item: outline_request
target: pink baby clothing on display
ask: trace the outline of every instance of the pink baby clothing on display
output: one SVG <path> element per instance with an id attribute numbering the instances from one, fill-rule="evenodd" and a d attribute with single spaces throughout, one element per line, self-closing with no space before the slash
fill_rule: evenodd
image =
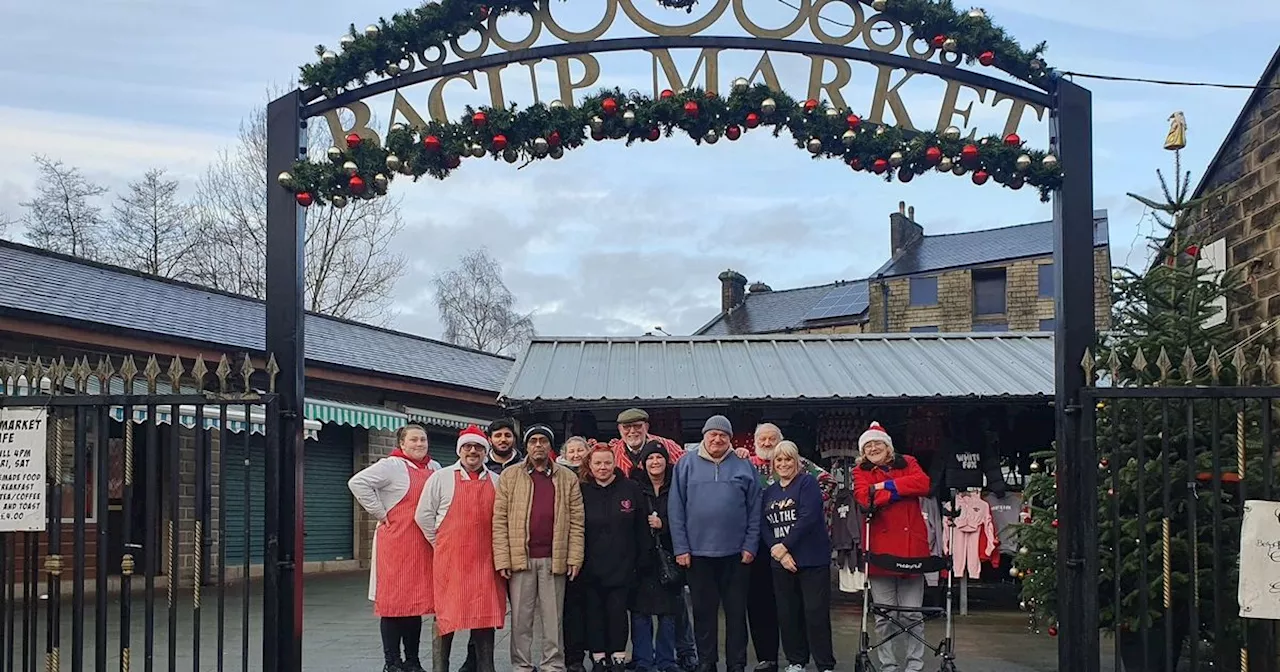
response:
<path id="1" fill-rule="evenodd" d="M 997 537 L 994 530 L 990 506 L 977 492 L 962 492 L 957 494 L 955 505 L 958 513 L 953 524 L 950 518 L 946 518 L 947 522 L 955 526 L 953 540 L 949 535 L 943 536 L 948 548 L 944 549 L 953 555 L 953 571 L 957 577 L 979 578 L 981 571 L 981 558 L 984 553 L 980 553 L 979 543 L 984 537 L 988 546 L 984 554 L 990 556 L 995 550 Z"/>

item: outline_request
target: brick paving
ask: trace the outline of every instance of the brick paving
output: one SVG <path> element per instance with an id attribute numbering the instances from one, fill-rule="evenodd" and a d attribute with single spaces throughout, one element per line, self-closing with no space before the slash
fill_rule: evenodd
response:
<path id="1" fill-rule="evenodd" d="M 366 599 L 367 573 L 336 575 L 315 575 L 307 577 L 304 636 L 304 669 L 310 672 L 376 671 L 381 669 L 378 624 Z M 1048 672 L 1056 669 L 1056 640 L 1027 633 L 1025 615 L 1014 612 L 987 610 L 975 603 L 975 614 L 956 618 L 957 662 L 962 672 Z M 230 586 L 226 597 L 222 665 L 218 665 L 217 630 L 217 589 L 207 586 L 203 592 L 199 646 L 199 664 L 196 668 L 193 608 L 190 594 L 178 600 L 177 670 L 242 670 L 243 599 L 240 586 Z M 842 670 L 851 670 L 858 639 L 860 603 L 843 596 L 833 609 L 837 656 Z M 248 636 L 250 670 L 261 670 L 261 584 L 251 585 Z M 168 615 L 164 591 L 158 591 L 155 617 L 154 670 L 169 670 Z M 143 639 L 144 604 L 138 590 L 130 629 L 133 639 L 131 670 L 148 670 Z M 109 651 L 106 670 L 119 671 L 120 613 L 118 599 L 112 598 L 108 612 L 107 645 Z M 94 603 L 91 596 L 85 605 L 83 669 L 95 669 Z M 72 604 L 68 599 L 61 610 L 62 634 L 61 670 L 72 670 Z M 13 642 L 0 628 L 0 653 L 15 645 L 15 669 L 21 669 L 22 613 L 19 605 Z M 497 644 L 497 670 L 509 669 L 507 632 L 500 631 Z M 36 637 L 39 670 L 44 668 L 45 602 L 39 615 L 41 625 Z M 452 669 L 456 669 L 465 653 L 461 635 L 454 647 Z M 943 629 L 940 622 L 929 625 L 929 639 L 939 638 Z M 430 661 L 430 636 L 423 636 L 423 661 Z M 5 661 L 0 657 L 0 669 L 5 669 Z"/>

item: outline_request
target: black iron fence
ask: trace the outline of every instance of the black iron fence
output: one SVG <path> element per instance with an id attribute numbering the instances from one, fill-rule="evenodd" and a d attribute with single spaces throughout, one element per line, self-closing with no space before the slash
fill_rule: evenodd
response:
<path id="1" fill-rule="evenodd" d="M 1278 670 L 1275 621 L 1241 618 L 1241 526 L 1249 500 L 1275 500 L 1280 493 L 1276 415 L 1280 387 L 1269 386 L 1270 361 L 1265 350 L 1260 361 L 1247 363 L 1240 349 L 1228 363 L 1212 353 L 1200 362 L 1188 351 L 1176 366 L 1163 351 L 1151 366 L 1139 350 L 1124 368 L 1115 354 L 1106 362 L 1101 385 L 1087 388 L 1080 397 L 1086 432 L 1098 461 L 1097 484 L 1098 626 L 1105 631 L 1104 648 L 1113 647 L 1116 669 L 1129 672 L 1188 670 L 1243 671 Z M 1280 581 L 1280 564 L 1275 564 L 1269 582 Z"/>
<path id="2" fill-rule="evenodd" d="M 0 362 L 0 467 L 0 535 L 0 672 L 107 670 L 157 669 L 232 670 L 261 669 L 263 598 L 258 582 L 249 580 L 263 572 L 264 542 L 274 527 L 251 496 L 250 462 L 268 457 L 249 448 L 251 433 L 265 434 L 268 447 L 278 431 L 278 402 L 274 389 L 275 363 L 257 364 L 245 356 L 236 367 L 224 356 L 212 371 L 198 358 L 188 372 L 181 358 L 170 359 L 165 368 L 152 356 L 140 371 L 131 357 L 116 363 L 105 357 L 92 367 L 87 359 L 44 365 L 40 360 Z M 45 460 L 33 460 L 19 442 L 5 449 L 6 418 L 10 429 L 31 429 L 44 445 Z M 42 521 L 21 520 L 21 510 L 44 506 Z M 256 484 L 271 494 L 270 484 Z"/>

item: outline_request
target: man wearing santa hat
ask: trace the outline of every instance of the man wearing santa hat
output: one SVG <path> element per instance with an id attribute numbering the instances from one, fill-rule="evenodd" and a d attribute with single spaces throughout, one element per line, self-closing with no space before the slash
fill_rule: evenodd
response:
<path id="1" fill-rule="evenodd" d="M 461 432 L 457 441 L 458 462 L 433 474 L 416 511 L 415 519 L 434 549 L 434 581 L 436 616 L 433 643 L 433 669 L 437 672 L 447 672 L 454 633 L 460 630 L 471 630 L 470 642 L 474 644 L 476 672 L 494 672 L 494 651 L 495 629 L 503 626 L 506 613 L 506 581 L 494 570 L 492 524 L 498 475 L 484 467 L 490 443 L 481 428 L 470 426 Z"/>

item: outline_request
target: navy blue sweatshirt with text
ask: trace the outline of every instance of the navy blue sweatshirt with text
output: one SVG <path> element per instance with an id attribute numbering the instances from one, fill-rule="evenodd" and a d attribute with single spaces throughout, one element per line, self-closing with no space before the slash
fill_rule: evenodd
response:
<path id="1" fill-rule="evenodd" d="M 831 544 L 825 524 L 822 495 L 817 482 L 810 474 L 800 473 L 785 489 L 779 480 L 766 489 L 763 496 L 763 519 L 762 533 L 767 551 L 780 542 L 786 547 L 799 568 L 827 566 L 831 560 Z M 777 561 L 770 559 L 774 566 L 781 566 Z"/>

